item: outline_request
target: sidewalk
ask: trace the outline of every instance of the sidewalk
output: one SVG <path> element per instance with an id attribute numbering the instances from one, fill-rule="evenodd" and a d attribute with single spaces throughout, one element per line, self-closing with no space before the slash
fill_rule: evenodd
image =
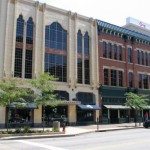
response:
<path id="1" fill-rule="evenodd" d="M 23 139 L 27 139 L 44 138 L 50 138 L 63 137 L 67 137 L 79 135 L 84 134 L 96 132 L 104 132 L 109 131 L 122 130 L 133 129 L 142 128 L 142 126 L 143 128 L 142 123 L 140 127 L 138 123 L 136 128 L 135 125 L 135 123 L 125 123 L 123 124 L 113 124 L 109 125 L 111 124 L 105 125 L 96 125 L 80 126 L 70 126 L 66 127 L 66 131 L 65 133 L 63 132 L 51 134 L 37 135 L 28 135 L 18 136 L 14 136 L 4 137 L 0 138 L 2 140 L 10 140 Z M 45 128 L 45 130 L 51 130 L 51 128 Z M 42 130 L 42 128 L 38 128 L 38 130 Z M 62 128 L 59 130 L 62 131 Z"/>

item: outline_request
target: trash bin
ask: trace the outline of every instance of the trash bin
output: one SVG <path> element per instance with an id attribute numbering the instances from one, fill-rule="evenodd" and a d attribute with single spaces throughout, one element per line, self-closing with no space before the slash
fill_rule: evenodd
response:
<path id="1" fill-rule="evenodd" d="M 53 124 L 53 131 L 55 132 L 59 132 L 60 130 L 60 122 L 58 121 L 54 121 Z"/>

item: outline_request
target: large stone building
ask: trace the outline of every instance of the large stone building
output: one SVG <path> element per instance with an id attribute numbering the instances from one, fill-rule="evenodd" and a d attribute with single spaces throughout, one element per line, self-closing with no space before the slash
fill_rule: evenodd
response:
<path id="1" fill-rule="evenodd" d="M 99 117 L 99 99 L 98 88 L 99 84 L 98 71 L 98 62 L 97 33 L 97 25 L 96 21 L 90 18 L 57 8 L 44 4 L 30 0 L 1 0 L 0 3 L 0 71 L 0 77 L 13 77 L 26 78 L 28 79 L 37 77 L 42 72 L 48 72 L 60 80 L 55 83 L 56 87 L 55 91 L 61 99 L 65 100 L 64 105 L 55 109 L 49 108 L 45 109 L 48 120 L 51 116 L 50 115 L 54 113 L 64 115 L 68 118 L 68 122 L 71 124 L 86 122 L 95 122 L 97 117 Z M 0 107 L 0 125 L 4 126 L 8 116 L 10 117 L 12 122 L 15 122 L 15 116 L 22 118 L 22 122 L 27 117 L 29 122 L 36 126 L 41 125 L 42 119 L 42 107 L 38 107 L 38 109 L 19 110 L 10 108 L 8 113 L 8 108 Z"/>

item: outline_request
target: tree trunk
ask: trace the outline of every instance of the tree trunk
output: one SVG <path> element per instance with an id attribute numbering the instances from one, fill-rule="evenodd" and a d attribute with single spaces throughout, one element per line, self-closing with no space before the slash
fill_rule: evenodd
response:
<path id="1" fill-rule="evenodd" d="M 135 123 L 135 127 L 137 127 L 137 109 L 135 109 L 135 114 L 134 119 Z"/>

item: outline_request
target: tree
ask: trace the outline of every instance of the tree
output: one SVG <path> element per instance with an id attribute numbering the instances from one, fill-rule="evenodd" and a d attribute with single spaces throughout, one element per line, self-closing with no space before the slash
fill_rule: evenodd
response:
<path id="1" fill-rule="evenodd" d="M 58 99 L 57 95 L 55 94 L 54 93 L 54 86 L 53 81 L 57 80 L 52 76 L 47 73 L 43 73 L 45 74 L 41 74 L 38 78 L 30 80 L 31 85 L 32 89 L 35 89 L 36 91 L 36 97 L 34 101 L 39 107 L 39 105 L 43 106 L 43 120 L 42 118 L 43 126 L 43 132 L 44 130 L 44 126 L 45 110 L 45 106 L 51 106 L 55 107 L 60 104 L 62 103 L 62 101 Z"/>
<path id="2" fill-rule="evenodd" d="M 130 92 L 125 94 L 126 96 L 126 100 L 127 100 L 125 104 L 126 106 L 130 106 L 129 107 L 134 109 L 135 111 L 135 117 L 134 115 L 135 119 L 134 117 L 135 121 L 135 126 L 138 126 L 136 124 L 137 120 L 137 116 L 138 112 L 139 111 L 146 107 L 148 105 L 147 102 L 147 98 L 143 95 L 138 95 L 134 93 Z"/>
<path id="3" fill-rule="evenodd" d="M 4 79 L 0 80 L 0 106 L 6 107 L 11 105 L 12 104 L 16 106 L 14 107 L 25 107 L 26 103 L 25 99 L 24 98 L 28 95 L 29 89 L 23 88 L 18 87 L 22 85 L 22 81 L 15 78 L 2 78 Z M 8 129 L 8 124 L 9 118 L 6 119 L 7 131 Z M 9 113 L 9 108 L 8 111 Z"/>

